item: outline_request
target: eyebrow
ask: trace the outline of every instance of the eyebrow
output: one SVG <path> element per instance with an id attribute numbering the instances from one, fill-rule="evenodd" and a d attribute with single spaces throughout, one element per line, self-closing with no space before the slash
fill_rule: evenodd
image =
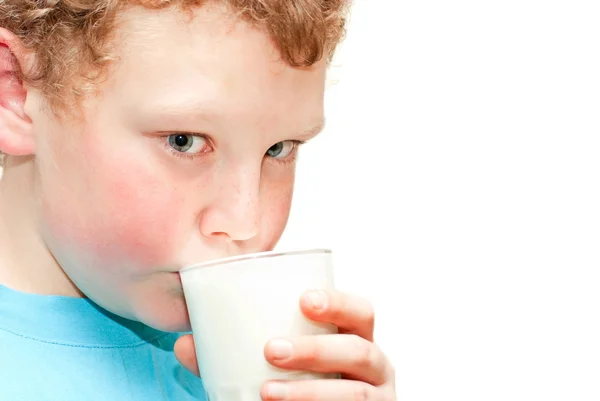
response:
<path id="1" fill-rule="evenodd" d="M 210 107 L 209 102 L 199 101 L 197 98 L 193 97 L 185 100 L 167 101 L 162 100 L 153 102 L 147 107 L 145 111 L 155 115 L 174 118 L 188 117 L 193 116 L 194 119 L 202 119 L 206 121 L 214 121 L 223 116 Z M 309 128 L 296 133 L 294 136 L 300 140 L 307 141 L 319 135 L 324 129 L 326 125 L 326 120 L 324 117 L 319 120 L 317 124 Z"/>
<path id="2" fill-rule="evenodd" d="M 145 111 L 167 116 L 174 117 L 199 116 L 204 116 L 202 117 L 218 115 L 217 114 L 214 109 L 209 108 L 210 101 L 200 101 L 195 97 L 189 98 L 183 97 L 185 98 L 171 99 L 164 99 L 154 100 L 146 106 Z"/>

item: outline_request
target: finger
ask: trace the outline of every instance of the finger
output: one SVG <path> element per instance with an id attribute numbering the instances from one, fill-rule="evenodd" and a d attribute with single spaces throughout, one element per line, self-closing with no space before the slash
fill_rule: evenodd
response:
<path id="1" fill-rule="evenodd" d="M 174 346 L 174 351 L 177 359 L 182 365 L 196 376 L 200 376 L 196 355 L 195 348 L 194 340 L 192 335 L 188 334 L 181 337 L 177 340 Z"/>
<path id="2" fill-rule="evenodd" d="M 276 339 L 269 341 L 265 347 L 265 356 L 268 362 L 277 367 L 289 370 L 299 370 L 326 373 L 340 373 L 346 378 L 363 381 L 376 386 L 382 385 L 387 381 L 391 366 L 385 355 L 375 344 L 355 335 L 316 335 L 300 337 L 292 339 Z"/>
<path id="3" fill-rule="evenodd" d="M 261 389 L 261 396 L 264 401 L 343 401 L 350 400 L 373 401 L 392 401 L 387 389 L 382 388 L 378 388 L 363 382 L 344 380 L 308 380 L 304 381 L 275 381 L 266 383 Z"/>
<path id="4" fill-rule="evenodd" d="M 306 292 L 301 299 L 300 304 L 303 313 L 309 318 L 316 321 L 330 323 L 338 327 L 341 333 L 348 333 L 355 334 L 369 341 L 373 341 L 374 321 L 374 311 L 370 302 L 355 295 L 334 291 L 319 290 Z"/>

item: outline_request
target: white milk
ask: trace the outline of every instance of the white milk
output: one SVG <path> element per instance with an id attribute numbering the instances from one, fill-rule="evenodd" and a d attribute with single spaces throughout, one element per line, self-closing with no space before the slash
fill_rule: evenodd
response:
<path id="1" fill-rule="evenodd" d="M 337 376 L 303 372 L 285 371 L 274 367 L 265 360 L 264 347 L 271 338 L 334 333 L 338 330 L 332 326 L 313 322 L 304 317 L 299 306 L 300 297 L 308 289 L 333 289 L 333 275 L 330 251 L 315 250 L 284 253 L 269 252 L 225 259 L 189 267 L 180 272 L 193 331 L 202 379 L 210 401 L 260 401 L 260 387 L 269 379 L 293 380 L 300 379 L 314 379 Z"/>

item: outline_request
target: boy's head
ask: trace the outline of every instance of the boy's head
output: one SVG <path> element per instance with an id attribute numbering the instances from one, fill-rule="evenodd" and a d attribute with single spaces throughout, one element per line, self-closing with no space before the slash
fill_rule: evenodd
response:
<path id="1" fill-rule="evenodd" d="M 345 0 L 236 0 L 210 1 L 130 0 L 63 1 L 3 0 L 0 9 L 0 59 L 0 151 L 8 154 L 0 192 L 3 202 L 14 202 L 14 214 L 33 216 L 32 230 L 37 238 L 21 240 L 40 244 L 39 259 L 54 259 L 78 289 L 108 310 L 165 330 L 187 330 L 187 316 L 177 270 L 184 265 L 223 256 L 272 249 L 281 235 L 288 217 L 292 195 L 297 144 L 315 135 L 323 126 L 323 98 L 326 64 L 343 32 Z"/>

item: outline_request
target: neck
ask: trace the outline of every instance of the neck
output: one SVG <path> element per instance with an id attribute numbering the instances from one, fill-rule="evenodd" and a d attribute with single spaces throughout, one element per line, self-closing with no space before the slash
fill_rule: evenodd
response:
<path id="1" fill-rule="evenodd" d="M 64 272 L 46 245 L 40 233 L 37 215 L 35 185 L 35 161 L 33 157 L 24 157 L 20 158 L 6 157 L 5 168 L 0 183 L 0 283 L 15 290 L 43 295 L 81 296 L 80 292 Z"/>

